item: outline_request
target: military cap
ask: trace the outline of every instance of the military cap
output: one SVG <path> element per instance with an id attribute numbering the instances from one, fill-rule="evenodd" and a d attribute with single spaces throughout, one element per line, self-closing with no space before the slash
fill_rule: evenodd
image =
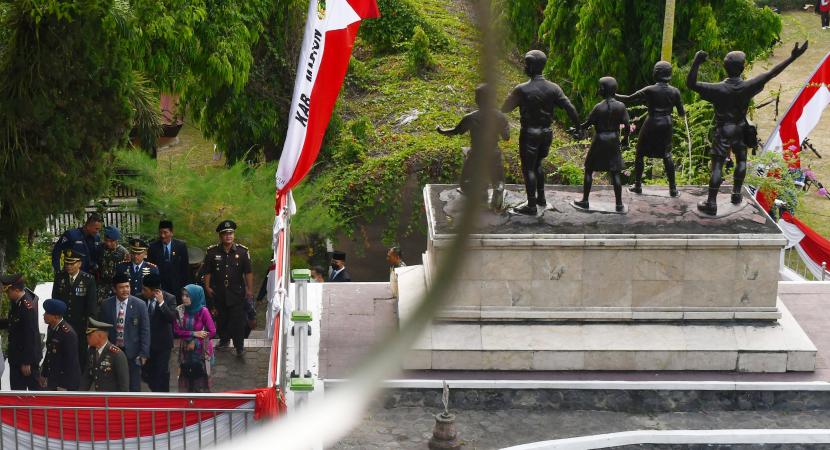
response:
<path id="1" fill-rule="evenodd" d="M 142 286 L 153 289 L 157 289 L 161 287 L 161 280 L 159 275 L 151 272 L 143 276 L 142 281 Z"/>
<path id="2" fill-rule="evenodd" d="M 0 283 L 2 286 L 3 291 L 7 290 L 10 286 L 21 290 L 25 287 L 24 279 L 21 273 L 17 273 L 13 274 L 0 275 Z"/>
<path id="3" fill-rule="evenodd" d="M 89 318 L 88 325 L 86 329 L 86 333 L 87 335 L 97 331 L 109 332 L 109 329 L 113 328 L 113 325 L 93 319 L 94 318 Z"/>
<path id="4" fill-rule="evenodd" d="M 63 253 L 65 263 L 73 263 L 81 261 L 84 256 L 84 254 L 73 249 L 66 249 Z"/>
<path id="5" fill-rule="evenodd" d="M 218 226 L 217 224 L 216 231 L 218 233 L 222 233 L 228 231 L 233 231 L 237 228 L 237 224 L 234 221 L 230 220 L 223 220 Z"/>
<path id="6" fill-rule="evenodd" d="M 67 305 L 61 300 L 57 299 L 48 299 L 43 302 L 43 307 L 46 313 L 53 315 L 64 315 L 67 309 Z"/>
<path id="7" fill-rule="evenodd" d="M 104 234 L 105 238 L 113 240 L 117 240 L 116 241 L 121 239 L 121 235 L 120 231 L 117 227 L 113 226 L 108 226 L 104 227 Z"/>
<path id="8" fill-rule="evenodd" d="M 130 277 L 125 273 L 121 272 L 115 274 L 113 278 L 112 283 L 115 284 L 130 283 L 131 281 Z"/>
<path id="9" fill-rule="evenodd" d="M 134 238 L 129 241 L 129 249 L 131 253 L 141 253 L 147 251 L 148 246 L 144 240 L 138 238 Z"/>
<path id="10" fill-rule="evenodd" d="M 173 228 L 173 222 L 169 220 L 161 220 L 159 223 L 158 228 L 159 230 L 164 229 L 168 229 L 172 230 Z"/>
<path id="11" fill-rule="evenodd" d="M 346 253 L 342 251 L 338 251 L 336 250 L 332 252 L 332 259 L 341 261 L 345 261 L 346 259 Z"/>

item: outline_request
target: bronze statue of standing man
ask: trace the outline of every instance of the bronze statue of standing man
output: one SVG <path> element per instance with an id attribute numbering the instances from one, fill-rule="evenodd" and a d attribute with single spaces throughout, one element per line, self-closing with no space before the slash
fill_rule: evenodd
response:
<path id="1" fill-rule="evenodd" d="M 778 75 L 790 64 L 805 52 L 808 46 L 807 41 L 801 46 L 796 43 L 789 57 L 770 70 L 746 81 L 741 77 L 745 67 L 746 55 L 740 51 L 729 52 L 723 62 L 728 78 L 718 83 L 697 82 L 699 67 L 709 57 L 706 52 L 698 50 L 687 78 L 687 86 L 713 105 L 715 113 L 715 134 L 710 150 L 711 162 L 711 171 L 708 198 L 697 205 L 701 212 L 711 215 L 717 215 L 717 195 L 723 179 L 722 174 L 724 164 L 731 151 L 735 156 L 735 165 L 733 189 L 731 199 L 732 204 L 740 204 L 742 199 L 741 189 L 746 175 L 747 147 L 755 147 L 757 140 L 757 133 L 755 128 L 747 122 L 746 117 L 751 99 L 763 90 L 765 84 Z"/>
<path id="2" fill-rule="evenodd" d="M 537 215 L 537 206 L 545 207 L 547 205 L 544 189 L 544 174 L 541 161 L 548 155 L 552 139 L 551 125 L 553 120 L 554 108 L 558 106 L 564 109 L 580 135 L 581 134 L 579 120 L 576 110 L 568 98 L 558 85 L 545 79 L 542 74 L 547 58 L 543 51 L 533 50 L 525 54 L 525 72 L 530 78 L 527 82 L 517 85 L 508 96 L 502 107 L 502 111 L 507 113 L 519 106 L 521 127 L 519 143 L 521 166 L 527 197 L 527 203 L 514 210 L 518 214 Z"/>

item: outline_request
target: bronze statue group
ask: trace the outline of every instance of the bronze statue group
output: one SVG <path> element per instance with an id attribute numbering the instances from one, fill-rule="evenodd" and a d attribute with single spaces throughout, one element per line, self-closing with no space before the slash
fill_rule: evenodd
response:
<path id="1" fill-rule="evenodd" d="M 577 111 L 559 86 L 542 75 L 547 59 L 540 50 L 532 50 L 524 56 L 525 72 L 530 79 L 512 89 L 499 112 L 492 103 L 492 94 L 484 84 L 476 89 L 476 101 L 479 109 L 465 116 L 454 129 L 436 128 L 444 136 L 471 132 L 471 147 L 461 173 L 460 189 L 463 194 L 487 199 L 487 183 L 473 184 L 474 167 L 486 167 L 486 180 L 493 188 L 490 206 L 494 209 L 501 209 L 504 187 L 504 174 L 498 138 L 509 140 L 509 128 L 505 114 L 519 107 L 521 128 L 519 140 L 519 152 L 527 199 L 526 203 L 512 209 L 513 214 L 538 215 L 538 208 L 546 208 L 545 179 L 542 162 L 549 152 L 553 136 L 552 127 L 555 107 L 563 108 L 576 129 L 575 136 L 582 138 L 587 128 L 594 127 L 594 134 L 584 164 L 583 198 L 572 203 L 577 209 L 590 211 L 589 197 L 595 172 L 609 172 L 615 196 L 615 212 L 625 212 L 625 206 L 622 201 L 622 148 L 627 147 L 631 128 L 626 104 L 645 104 L 648 111 L 637 140 L 633 185 L 628 189 L 635 194 L 641 194 L 645 158 L 660 158 L 663 162 L 671 197 L 679 197 L 672 155 L 672 111 L 676 109 L 679 116 L 685 116 L 680 90 L 671 85 L 672 65 L 665 61 L 656 62 L 653 72 L 654 84 L 641 89 L 631 95 L 617 94 L 618 84 L 612 76 L 600 78 L 598 94 L 603 99 L 593 108 L 584 122 L 580 123 Z M 717 216 L 717 195 L 723 180 L 724 165 L 731 153 L 735 156 L 734 182 L 730 201 L 739 205 L 742 200 L 741 190 L 746 176 L 747 150 L 757 145 L 757 130 L 746 118 L 752 98 L 761 92 L 766 84 L 806 51 L 806 43 L 794 46 L 789 57 L 769 71 L 747 80 L 742 77 L 746 63 L 746 55 L 740 51 L 729 52 L 722 62 L 728 78 L 718 83 L 698 82 L 699 67 L 709 56 L 702 50 L 695 55 L 686 83 L 688 88 L 713 105 L 715 114 L 714 132 L 709 153 L 711 160 L 711 172 L 707 198 L 696 205 L 698 210 L 707 215 Z"/>

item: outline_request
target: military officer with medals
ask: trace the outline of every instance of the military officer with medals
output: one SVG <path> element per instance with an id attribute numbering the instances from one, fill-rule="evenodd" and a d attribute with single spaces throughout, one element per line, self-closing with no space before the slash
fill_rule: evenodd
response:
<path id="1" fill-rule="evenodd" d="M 82 376 L 80 390 L 85 391 L 108 392 L 129 392 L 130 379 L 127 358 L 122 350 L 108 341 L 109 332 L 113 325 L 90 318 L 86 331 L 86 341 L 90 349 L 87 362 L 88 369 Z"/>
<path id="2" fill-rule="evenodd" d="M 128 250 L 119 243 L 121 236 L 120 230 L 116 227 L 112 226 L 108 226 L 104 228 L 104 242 L 100 254 L 99 269 L 97 282 L 98 290 L 97 298 L 99 304 L 109 297 L 113 295 L 112 288 L 112 282 L 116 272 L 116 267 L 118 264 L 130 261 L 130 256 Z"/>
<path id="3" fill-rule="evenodd" d="M 137 238 L 132 238 L 129 243 L 130 261 L 121 263 L 116 266 L 116 273 L 122 273 L 127 275 L 130 279 L 130 295 L 137 297 L 141 296 L 143 283 L 143 277 L 151 273 L 159 275 L 157 267 L 153 264 L 145 260 L 147 254 L 148 246 L 145 241 Z"/>
<path id="4" fill-rule="evenodd" d="M 41 343 L 37 319 L 38 303 L 38 297 L 31 291 L 25 287 L 25 280 L 20 273 L 0 276 L 0 283 L 10 302 L 10 306 L 7 319 L 0 320 L 0 328 L 9 329 L 8 359 L 10 371 L 10 385 L 12 390 L 39 390 L 39 385 L 37 377 L 41 356 Z"/>
<path id="5" fill-rule="evenodd" d="M 217 317 L 217 331 L 220 337 L 219 347 L 224 347 L 232 340 L 238 356 L 244 355 L 244 336 L 246 323 L 245 302 L 253 303 L 254 295 L 250 253 L 246 247 L 235 242 L 235 231 L 237 224 L 231 220 L 224 220 L 215 228 L 220 238 L 220 243 L 207 249 L 203 265 L 205 290 L 212 309 Z"/>
<path id="6" fill-rule="evenodd" d="M 65 303 L 57 299 L 47 299 L 43 304 L 45 312 L 43 316 L 44 321 L 48 326 L 46 340 L 46 352 L 41 369 L 39 382 L 41 387 L 51 391 L 75 391 L 80 387 L 81 369 L 77 351 L 78 343 L 78 337 L 75 331 L 63 318 L 67 308 Z"/>
<path id="7" fill-rule="evenodd" d="M 64 317 L 74 330 L 81 330 L 85 328 L 88 318 L 97 316 L 98 311 L 97 290 L 95 281 L 93 276 L 81 270 L 82 259 L 83 255 L 74 250 L 67 250 L 64 254 L 64 271 L 58 274 L 54 281 L 51 298 L 61 300 L 68 306 Z M 82 342 L 78 343 L 78 356 L 83 370 L 86 359 L 87 346 Z"/>

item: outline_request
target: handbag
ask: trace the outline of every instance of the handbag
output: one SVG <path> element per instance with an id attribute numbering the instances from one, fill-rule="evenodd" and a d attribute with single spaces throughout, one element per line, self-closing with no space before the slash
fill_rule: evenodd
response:
<path id="1" fill-rule="evenodd" d="M 197 350 L 186 352 L 184 359 L 180 364 L 181 375 L 191 380 L 203 377 L 209 375 L 206 366 L 207 358 L 206 343 L 203 343 L 201 353 L 197 353 Z"/>

